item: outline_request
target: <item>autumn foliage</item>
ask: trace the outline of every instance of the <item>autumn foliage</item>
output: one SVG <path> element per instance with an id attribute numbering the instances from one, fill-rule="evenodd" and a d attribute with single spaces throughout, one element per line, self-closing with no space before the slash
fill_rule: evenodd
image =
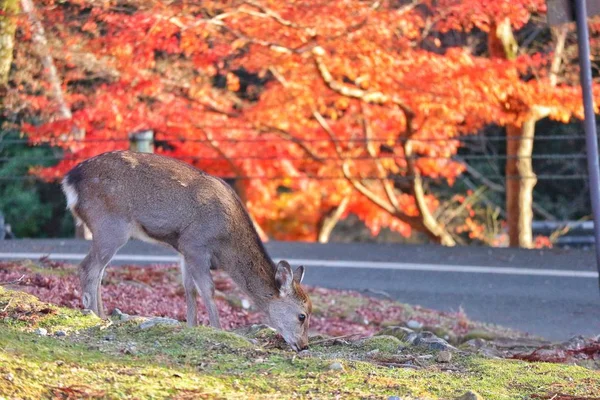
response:
<path id="1" fill-rule="evenodd" d="M 446 33 L 477 30 L 486 32 L 507 18 L 517 30 L 545 11 L 545 0 L 489 1 L 480 0 L 368 1 L 256 1 L 152 2 L 140 0 L 94 2 L 85 0 L 60 1 L 43 0 L 37 3 L 73 119 L 56 120 L 54 100 L 48 94 L 44 73 L 32 53 L 30 27 L 25 19 L 20 21 L 13 101 L 23 103 L 39 123 L 22 126 L 34 143 L 49 142 L 64 149 L 64 158 L 54 167 L 32 171 L 47 179 L 59 178 L 77 162 L 107 150 L 128 148 L 128 133 L 146 129 L 154 130 L 158 152 L 183 159 L 215 175 L 237 179 L 237 187 L 257 223 L 273 238 L 315 240 L 326 223 L 355 213 L 375 235 L 385 226 L 408 237 L 415 229 L 442 243 L 453 244 L 455 235 L 481 236 L 477 221 L 469 217 L 452 232 L 435 218 L 441 200 L 425 189 L 424 180 L 452 184 L 465 168 L 454 159 L 463 135 L 474 134 L 489 124 L 519 124 L 536 104 L 547 108 L 549 117 L 563 122 L 582 115 L 580 89 L 574 84 L 547 85 L 551 51 L 523 52 L 512 61 L 477 54 L 467 46 L 448 44 Z"/>

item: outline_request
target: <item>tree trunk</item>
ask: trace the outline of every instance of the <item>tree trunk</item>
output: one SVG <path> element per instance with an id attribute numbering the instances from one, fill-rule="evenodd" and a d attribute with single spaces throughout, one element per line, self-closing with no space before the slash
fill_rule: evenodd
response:
<path id="1" fill-rule="evenodd" d="M 513 126 L 508 126 L 506 130 L 507 134 L 507 158 L 505 171 L 506 177 L 506 203 L 507 219 L 510 247 L 516 247 L 530 248 L 533 246 L 532 229 L 533 214 L 532 210 L 533 198 L 533 190 L 537 180 L 532 167 L 532 155 L 536 118 L 532 117 L 526 120 L 521 127 Z"/>
<path id="2" fill-rule="evenodd" d="M 532 232 L 532 226 L 533 214 L 532 210 L 533 198 L 533 189 L 536 183 L 531 160 L 536 119 L 532 117 L 523 122 L 522 126 L 510 125 L 506 126 L 507 144 L 507 159 L 505 167 L 506 177 L 506 200 L 507 222 L 509 234 L 509 246 L 531 248 L 533 243 Z M 492 25 L 488 38 L 488 49 L 491 57 L 502 58 L 513 61 L 518 55 L 518 44 L 513 34 L 509 19 L 505 19 L 496 25 Z"/>
<path id="3" fill-rule="evenodd" d="M 508 125 L 506 129 L 507 139 L 507 159 L 505 168 L 506 180 L 506 202 L 507 220 L 509 235 L 509 246 L 516 247 L 531 248 L 533 244 L 532 230 L 533 214 L 533 190 L 537 181 L 532 165 L 532 156 L 536 122 L 545 117 L 550 113 L 549 109 L 540 105 L 535 105 L 528 112 L 528 116 L 521 126 L 513 125 Z M 492 25 L 488 38 L 488 49 L 491 57 L 496 57 L 513 60 L 518 56 L 518 44 L 513 34 L 509 20 L 506 19 L 496 25 Z M 554 29 L 553 34 L 556 44 L 550 71 L 549 85 L 556 86 L 567 34 L 566 26 Z"/>
<path id="4" fill-rule="evenodd" d="M 9 74 L 12 64 L 15 39 L 16 25 L 16 15 L 19 10 L 19 4 L 18 0 L 0 0 L 0 91 L 8 82 Z"/>

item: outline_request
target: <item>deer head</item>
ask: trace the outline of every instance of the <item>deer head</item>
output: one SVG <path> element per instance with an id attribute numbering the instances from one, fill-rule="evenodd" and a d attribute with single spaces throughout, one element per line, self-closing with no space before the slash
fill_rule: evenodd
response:
<path id="1" fill-rule="evenodd" d="M 277 265 L 275 274 L 276 292 L 267 305 L 267 314 L 270 324 L 277 329 L 284 339 L 296 352 L 308 348 L 308 331 L 312 309 L 312 304 L 309 298 L 300 285 L 304 275 L 304 267 L 300 266 L 293 273 L 290 264 L 282 260 Z"/>

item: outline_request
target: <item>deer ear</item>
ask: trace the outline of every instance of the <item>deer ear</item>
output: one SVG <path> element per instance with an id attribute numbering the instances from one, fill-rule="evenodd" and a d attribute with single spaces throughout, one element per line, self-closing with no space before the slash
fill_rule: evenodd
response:
<path id="1" fill-rule="evenodd" d="M 281 297 L 288 295 L 293 291 L 292 283 L 294 277 L 290 266 L 288 262 L 281 260 L 277 265 L 275 276 L 276 285 L 278 290 Z"/>
<path id="2" fill-rule="evenodd" d="M 294 272 L 294 279 L 299 285 L 302 281 L 304 276 L 305 271 L 305 267 L 303 266 L 299 266 Z"/>

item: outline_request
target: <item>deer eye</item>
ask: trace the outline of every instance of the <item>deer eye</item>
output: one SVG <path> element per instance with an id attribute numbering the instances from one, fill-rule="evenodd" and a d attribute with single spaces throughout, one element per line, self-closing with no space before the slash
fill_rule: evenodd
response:
<path id="1" fill-rule="evenodd" d="M 300 322 L 304 322 L 306 318 L 306 315 L 304 314 L 300 314 L 299 313 L 298 318 Z"/>

